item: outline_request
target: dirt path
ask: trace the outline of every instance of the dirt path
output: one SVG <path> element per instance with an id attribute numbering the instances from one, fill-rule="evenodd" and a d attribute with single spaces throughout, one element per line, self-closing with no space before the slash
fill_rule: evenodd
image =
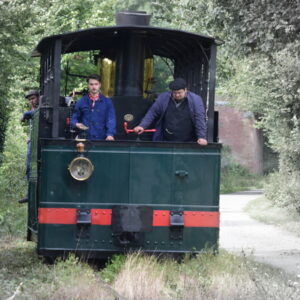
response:
<path id="1" fill-rule="evenodd" d="M 221 195 L 220 200 L 221 219 L 220 234 L 220 247 L 233 252 L 238 253 L 244 252 L 253 256 L 255 260 L 281 268 L 290 273 L 300 276 L 300 238 L 293 235 L 282 229 L 256 221 L 248 216 L 243 210 L 249 201 L 259 197 L 262 193 L 259 191 L 251 191 L 225 195 Z"/>

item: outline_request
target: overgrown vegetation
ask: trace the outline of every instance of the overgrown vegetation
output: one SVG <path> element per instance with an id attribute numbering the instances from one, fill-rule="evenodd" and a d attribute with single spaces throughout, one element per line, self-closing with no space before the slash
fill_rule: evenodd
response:
<path id="1" fill-rule="evenodd" d="M 287 207 L 300 213 L 299 188 L 298 181 L 300 177 L 300 149 L 299 145 L 300 129 L 299 125 L 300 113 L 299 105 L 300 91 L 300 55 L 300 33 L 299 29 L 300 9 L 297 1 L 242 1 L 238 0 L 232 1 L 217 0 L 213 2 L 219 13 L 215 17 L 215 24 L 222 27 L 227 40 L 227 48 L 231 50 L 234 55 L 231 60 L 233 62 L 232 75 L 223 87 L 225 94 L 236 100 L 236 104 L 255 113 L 258 121 L 256 125 L 263 129 L 273 150 L 279 155 L 279 172 L 272 176 L 267 189 L 267 198 L 277 205 Z"/>
<path id="2" fill-rule="evenodd" d="M 0 59 L 1 74 L 0 95 L 0 153 L 3 149 L 4 138 L 7 126 L 10 112 L 18 107 L 24 108 L 23 95 L 25 89 L 38 86 L 38 61 L 30 58 L 30 54 L 37 42 L 44 36 L 95 26 L 113 24 L 115 11 L 122 9 L 145 9 L 153 15 L 153 24 L 204 33 L 221 38 L 227 42 L 219 48 L 218 63 L 218 91 L 242 108 L 254 112 L 257 117 L 257 126 L 263 129 L 273 150 L 279 154 L 279 174 L 273 176 L 266 196 L 278 205 L 289 206 L 299 212 L 298 188 L 296 183 L 300 176 L 300 155 L 298 143 L 300 134 L 299 125 L 300 112 L 299 105 L 300 90 L 299 27 L 300 9 L 297 1 L 260 1 L 256 0 L 246 1 L 237 0 L 229 2 L 222 0 L 201 1 L 191 0 L 180 1 L 176 0 L 163 1 L 107 0 L 100 4 L 91 0 L 80 1 L 76 0 L 57 1 L 31 0 L 25 2 L 21 0 L 2 0 L 0 4 L 0 23 L 2 30 L 0 37 L 1 48 Z M 16 134 L 23 134 L 20 129 Z"/>
<path id="3" fill-rule="evenodd" d="M 178 28 L 204 33 L 224 39 L 225 44 L 219 47 L 218 62 L 218 92 L 225 96 L 238 107 L 254 113 L 257 118 L 257 126 L 263 130 L 273 151 L 279 155 L 279 166 L 277 175 L 274 175 L 269 183 L 267 197 L 277 205 L 288 206 L 299 212 L 298 185 L 293 183 L 298 182 L 300 171 L 299 139 L 300 131 L 299 123 L 300 113 L 299 105 L 300 91 L 299 87 L 300 69 L 300 38 L 299 24 L 300 18 L 300 8 L 297 1 L 263 1 L 256 0 L 246 1 L 238 0 L 232 1 L 220 0 L 204 1 L 188 0 L 184 1 L 171 0 L 167 1 L 152 1 L 152 9 L 155 19 L 162 24 Z"/>
<path id="4" fill-rule="evenodd" d="M 35 254 L 34 245 L 23 241 L 25 235 L 26 205 L 20 206 L 16 201 L 26 195 L 26 183 L 24 165 L 26 146 L 26 128 L 19 126 L 19 118 L 26 105 L 23 96 L 25 90 L 38 86 L 38 60 L 30 58 L 30 54 L 39 40 L 45 36 L 100 25 L 110 25 L 114 23 L 115 9 L 146 9 L 153 14 L 153 24 L 204 33 L 224 39 L 227 43 L 219 48 L 218 81 L 218 91 L 231 99 L 236 99 L 235 104 L 257 114 L 258 125 L 265 131 L 272 149 L 280 155 L 279 172 L 273 175 L 267 189 L 267 197 L 277 204 L 299 212 L 300 149 L 299 144 L 300 93 L 299 24 L 300 13 L 297 1 L 252 1 L 196 0 L 140 1 L 128 0 L 124 1 L 110 0 L 100 2 L 89 0 L 47 0 L 1 0 L 0 5 L 0 45 L 0 154 L 0 262 L 0 298 L 6 299 L 15 293 L 15 299 L 111 299 L 121 298 L 134 299 L 299 299 L 299 283 L 287 279 L 284 273 L 253 263 L 246 258 L 234 256 L 222 251 L 216 256 L 208 252 L 179 264 L 170 260 L 158 260 L 154 257 L 140 255 L 120 256 L 114 258 L 101 273 L 72 256 L 67 261 L 60 261 L 53 266 L 42 264 Z M 234 162 L 223 165 L 222 180 L 222 192 L 230 192 L 257 186 L 257 180 Z M 247 180 L 239 182 L 242 177 Z"/>
<path id="5" fill-rule="evenodd" d="M 17 201 L 25 197 L 27 192 L 27 183 L 25 173 L 25 158 L 27 137 L 19 121 L 22 111 L 16 110 L 11 116 L 10 120 L 7 126 L 8 130 L 6 137 L 5 149 L 3 153 L 3 162 L 0 168 L 0 237 L 6 234 L 16 236 L 21 236 L 25 227 L 26 213 L 26 206 L 20 206 Z"/>
<path id="6" fill-rule="evenodd" d="M 76 258 L 72 255 L 66 260 L 60 260 L 54 265 L 47 265 L 38 260 L 32 244 L 26 242 L 8 240 L 0 245 L 0 279 L 1 299 L 6 299 L 14 294 L 16 299 L 108 299 L 165 299 L 218 299 L 222 300 L 249 299 L 287 299 L 296 300 L 300 291 L 296 281 L 282 272 L 253 262 L 245 257 L 234 256 L 223 251 L 216 255 L 207 250 L 193 259 L 186 257 L 182 263 L 169 259 L 159 259 L 153 256 L 144 255 L 140 253 L 114 257 L 110 263 L 101 271 L 83 261 Z"/>
<path id="7" fill-rule="evenodd" d="M 256 174 L 252 174 L 248 169 L 237 162 L 233 157 L 231 153 L 230 148 L 225 146 L 222 150 L 221 169 L 221 180 L 220 189 L 221 193 L 230 193 L 247 190 L 260 189 L 263 187 L 263 183 L 264 181 L 263 177 Z"/>
<path id="8" fill-rule="evenodd" d="M 6 240 L 6 243 L 0 243 L 0 288 L 1 292 L 0 299 L 5 299 L 12 295 L 17 291 L 16 299 L 108 299 L 106 300 L 115 299 L 113 294 L 107 289 L 105 283 L 101 281 L 97 275 L 89 265 L 80 262 L 73 255 L 65 261 L 59 261 L 53 266 L 47 265 L 43 263 L 38 258 L 34 250 L 34 244 L 17 240 Z"/>

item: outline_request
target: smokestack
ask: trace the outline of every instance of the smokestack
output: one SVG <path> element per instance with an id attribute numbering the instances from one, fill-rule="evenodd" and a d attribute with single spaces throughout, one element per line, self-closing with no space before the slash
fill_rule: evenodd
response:
<path id="1" fill-rule="evenodd" d="M 146 13 L 145 11 L 120 11 L 122 12 L 118 12 L 116 16 L 116 22 L 117 26 L 135 26 L 133 25 L 142 26 L 149 26 L 151 15 Z"/>
<path id="2" fill-rule="evenodd" d="M 144 70 L 145 48 L 145 40 L 144 33 L 133 30 L 129 31 L 119 31 L 119 37 L 120 43 L 122 46 L 118 52 L 117 56 L 116 79 L 116 85 L 115 96 L 134 96 L 143 97 L 143 78 Z M 118 26 L 149 26 L 150 18 L 152 16 L 142 11 L 123 11 L 116 14 L 116 21 Z"/>

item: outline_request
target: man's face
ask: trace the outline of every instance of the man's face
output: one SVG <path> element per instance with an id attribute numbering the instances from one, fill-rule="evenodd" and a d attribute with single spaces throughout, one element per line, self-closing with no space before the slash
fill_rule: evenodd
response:
<path id="1" fill-rule="evenodd" d="M 98 94 L 100 91 L 101 84 L 98 80 L 94 79 L 89 79 L 88 86 L 89 92 L 92 94 Z"/>
<path id="2" fill-rule="evenodd" d="M 175 90 L 172 91 L 172 95 L 173 99 L 178 101 L 182 100 L 186 97 L 187 91 L 186 87 L 185 89 Z"/>
<path id="3" fill-rule="evenodd" d="M 28 97 L 28 99 L 30 106 L 36 108 L 38 106 L 39 100 L 38 96 L 36 95 L 32 95 Z"/>

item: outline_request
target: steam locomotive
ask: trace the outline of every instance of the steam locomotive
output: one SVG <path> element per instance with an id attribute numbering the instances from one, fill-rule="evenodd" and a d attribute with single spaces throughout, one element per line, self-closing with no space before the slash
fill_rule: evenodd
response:
<path id="1" fill-rule="evenodd" d="M 27 240 L 36 241 L 38 254 L 47 257 L 55 257 L 70 252 L 90 257 L 104 258 L 116 253 L 122 253 L 140 249 L 145 252 L 178 254 L 201 251 L 205 247 L 218 248 L 219 218 L 220 153 L 222 148 L 217 139 L 218 119 L 214 107 L 214 101 L 217 41 L 211 37 L 184 31 L 150 26 L 150 15 L 144 12 L 122 12 L 117 14 L 117 26 L 99 27 L 47 37 L 41 40 L 33 53 L 40 58 L 40 82 L 41 98 L 39 107 L 34 116 L 32 134 L 30 166 Z M 159 86 L 163 89 L 167 79 L 181 77 L 186 79 L 189 90 L 201 95 L 207 112 L 207 147 L 190 142 L 155 142 L 151 140 L 151 131 L 138 139 L 130 130 L 138 124 L 153 102 Z M 86 54 L 93 59 L 90 68 L 95 68 L 102 78 L 102 93 L 110 97 L 115 107 L 117 119 L 117 133 L 114 141 L 88 140 L 73 132 L 70 123 L 73 99 L 69 97 L 68 85 L 74 76 L 66 67 L 66 62 Z M 77 74 L 76 80 L 83 80 L 87 74 Z M 169 73 L 168 77 L 161 69 L 163 63 Z"/>

